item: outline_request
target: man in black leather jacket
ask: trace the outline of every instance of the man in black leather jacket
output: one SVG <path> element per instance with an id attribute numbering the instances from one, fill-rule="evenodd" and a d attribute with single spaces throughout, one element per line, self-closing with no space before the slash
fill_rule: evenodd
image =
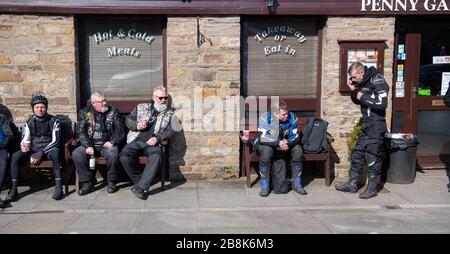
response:
<path id="1" fill-rule="evenodd" d="M 450 108 L 450 81 L 449 83 L 449 88 L 448 88 L 444 97 L 444 102 L 446 106 Z M 450 192 L 450 168 L 447 164 L 446 167 L 447 165 L 446 171 L 448 179 L 449 179 L 449 183 L 447 184 L 448 192 Z"/>
<path id="2" fill-rule="evenodd" d="M 72 155 L 79 178 L 80 184 L 79 195 L 85 195 L 92 191 L 94 186 L 94 181 L 96 170 L 89 170 L 89 159 L 92 155 L 96 156 L 100 155 L 107 159 L 107 193 L 113 193 L 117 191 L 116 183 L 118 179 L 117 168 L 118 170 L 118 156 L 119 152 L 118 147 L 125 138 L 125 131 L 122 117 L 118 109 L 108 104 L 104 95 L 98 91 L 91 94 L 91 105 L 80 110 L 78 114 L 78 122 L 76 130 L 81 146 L 74 150 Z"/>
<path id="3" fill-rule="evenodd" d="M 387 131 L 385 118 L 387 105 L 389 88 L 383 76 L 373 67 L 368 68 L 357 62 L 351 65 L 348 70 L 350 78 L 347 84 L 352 91 L 351 98 L 354 103 L 361 106 L 361 111 L 363 118 L 363 124 L 356 144 L 351 156 L 351 167 L 349 171 L 349 178 L 347 182 L 343 184 L 339 184 L 335 186 L 337 190 L 356 193 L 359 186 L 359 176 L 365 162 L 368 166 L 368 186 L 366 190 L 358 196 L 361 198 L 366 199 L 376 196 L 381 179 L 381 169 L 382 163 L 381 158 L 384 136 Z"/>
<path id="4" fill-rule="evenodd" d="M 1 192 L 3 185 L 4 177 L 6 173 L 7 164 L 9 159 L 9 153 L 7 149 L 8 146 L 13 138 L 13 132 L 11 128 L 11 123 L 8 118 L 4 115 L 0 113 L 0 192 Z M 3 200 L 0 197 L 0 208 L 3 208 L 4 204 Z M 1 103 L 0 106 L 4 106 Z"/>

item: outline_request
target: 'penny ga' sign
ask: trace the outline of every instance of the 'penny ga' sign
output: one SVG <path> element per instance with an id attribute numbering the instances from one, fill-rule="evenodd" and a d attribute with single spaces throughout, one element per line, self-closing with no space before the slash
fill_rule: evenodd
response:
<path id="1" fill-rule="evenodd" d="M 429 12 L 433 11 L 438 12 L 449 11 L 448 5 L 449 7 L 450 0 L 361 0 L 361 12 L 386 12 L 384 11 L 392 12 L 417 12 L 419 8 L 425 10 Z"/>

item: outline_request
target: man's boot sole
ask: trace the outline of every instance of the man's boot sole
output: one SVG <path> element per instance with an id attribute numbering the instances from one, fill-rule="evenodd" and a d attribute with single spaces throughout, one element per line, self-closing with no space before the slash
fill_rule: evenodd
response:
<path id="1" fill-rule="evenodd" d="M 362 195 L 365 193 L 361 193 L 359 196 L 359 198 L 363 199 L 367 199 L 377 196 L 377 193 L 368 195 L 369 196 Z"/>
<path id="2" fill-rule="evenodd" d="M 270 192 L 264 193 L 260 192 L 259 194 L 261 197 L 265 197 L 269 196 Z"/>
<path id="3" fill-rule="evenodd" d="M 336 187 L 334 188 L 338 191 L 344 192 L 355 193 L 359 192 L 357 191 L 359 190 L 344 189 L 340 189 Z"/>

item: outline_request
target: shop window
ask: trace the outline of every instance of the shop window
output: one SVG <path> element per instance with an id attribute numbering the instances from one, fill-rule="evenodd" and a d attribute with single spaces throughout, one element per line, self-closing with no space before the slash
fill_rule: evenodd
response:
<path id="1" fill-rule="evenodd" d="M 243 49 L 242 55 L 243 63 L 242 67 L 243 85 L 243 94 L 257 96 L 272 96 L 276 95 L 286 97 L 313 98 L 317 97 L 318 72 L 319 44 L 317 24 L 318 22 L 317 18 L 281 17 L 252 17 L 243 19 L 242 45 Z"/>
<path id="2" fill-rule="evenodd" d="M 164 44 L 163 31 L 164 22 L 162 18 L 156 17 L 114 17 L 84 16 L 79 21 L 79 44 L 81 87 L 82 100 L 87 100 L 92 91 L 103 91 L 109 100 L 118 102 L 144 100 L 151 98 L 153 87 L 164 84 L 164 59 L 163 48 Z"/>
<path id="3" fill-rule="evenodd" d="M 437 26 L 428 27 L 421 32 L 420 64 L 419 76 L 418 95 L 421 96 L 444 96 L 450 84 L 450 28 L 436 25 Z"/>
<path id="4" fill-rule="evenodd" d="M 348 69 L 351 64 L 356 62 L 360 62 L 364 65 L 368 67 L 376 67 L 379 73 L 383 74 L 384 62 L 384 49 L 385 41 L 339 41 L 340 47 L 340 73 L 339 92 L 351 92 L 347 84 L 347 80 L 349 80 Z"/>
<path id="5" fill-rule="evenodd" d="M 450 144 L 450 133 L 448 130 L 448 126 L 450 126 L 450 110 L 422 110 L 418 111 L 417 122 L 417 130 L 416 134 L 421 143 L 418 147 L 418 154 L 421 155 L 446 154 L 450 154 L 450 146 L 447 144 Z"/>

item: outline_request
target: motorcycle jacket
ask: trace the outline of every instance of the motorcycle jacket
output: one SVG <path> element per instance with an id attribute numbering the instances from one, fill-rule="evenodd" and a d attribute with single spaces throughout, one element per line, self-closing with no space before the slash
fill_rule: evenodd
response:
<path id="1" fill-rule="evenodd" d="M 111 142 L 115 146 L 119 145 L 125 138 L 125 130 L 122 117 L 118 109 L 108 104 L 108 109 L 103 113 L 95 112 L 95 111 L 91 104 L 90 106 L 80 110 L 78 114 L 78 121 L 76 131 L 81 144 L 84 148 L 93 147 L 101 148 L 105 142 Z"/>
<path id="2" fill-rule="evenodd" d="M 381 121 L 385 121 L 386 111 L 388 101 L 388 97 L 389 87 L 386 82 L 383 76 L 373 67 L 368 68 L 364 66 L 364 75 L 363 80 L 353 92 L 352 90 L 351 97 L 352 101 L 356 104 L 361 105 L 361 112 L 363 116 L 363 122 Z M 365 94 L 359 100 L 357 98 L 357 94 L 359 90 Z"/>

